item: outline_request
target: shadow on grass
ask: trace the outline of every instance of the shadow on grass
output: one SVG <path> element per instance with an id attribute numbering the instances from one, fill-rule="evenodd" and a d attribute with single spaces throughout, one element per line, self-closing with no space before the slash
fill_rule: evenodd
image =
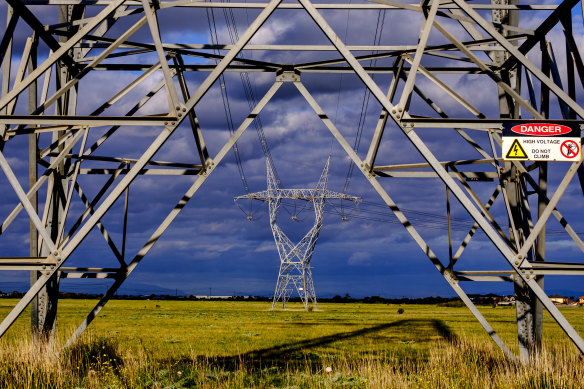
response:
<path id="1" fill-rule="evenodd" d="M 403 327 L 403 331 L 413 327 L 429 327 L 433 330 L 443 339 L 451 343 L 456 343 L 458 338 L 443 321 L 435 319 L 428 320 L 410 319 L 405 319 L 351 331 L 341 332 L 325 336 L 297 341 L 251 351 L 246 353 L 229 356 L 205 357 L 201 356 L 194 358 L 207 363 L 211 363 L 218 368 L 231 371 L 240 369 L 244 366 L 251 368 L 259 368 L 274 367 L 285 368 L 294 365 L 306 366 L 313 370 L 322 368 L 321 355 L 311 350 L 340 341 L 359 338 L 374 335 L 387 329 Z M 188 363 L 193 361 L 185 356 L 181 362 Z"/>
<path id="2" fill-rule="evenodd" d="M 457 343 L 459 339 L 458 339 L 457 335 L 453 333 L 451 329 L 442 321 L 441 320 L 433 319 L 431 321 L 434 328 L 443 339 L 453 344 Z"/>

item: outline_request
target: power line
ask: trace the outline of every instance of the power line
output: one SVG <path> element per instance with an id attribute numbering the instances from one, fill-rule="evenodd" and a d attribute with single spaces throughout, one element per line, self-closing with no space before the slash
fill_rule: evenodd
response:
<path id="1" fill-rule="evenodd" d="M 405 208 L 400 208 L 403 212 L 421 216 L 419 217 L 407 217 L 410 222 L 416 222 L 415 227 L 443 230 L 447 227 L 447 223 L 443 215 L 422 212 Z M 399 225 L 403 224 L 399 220 L 387 218 L 395 215 L 393 213 L 373 210 L 360 208 L 356 207 L 349 218 L 354 219 L 386 223 Z M 451 218 L 453 230 L 462 231 L 469 231 L 474 223 L 474 219 Z M 343 217 L 343 213 L 337 210 L 333 203 L 330 202 L 326 204 L 333 207 L 333 210 L 325 208 L 324 213 Z M 376 207 L 388 209 L 386 205 L 367 201 L 363 201 L 364 204 Z M 563 230 L 547 230 L 547 234 L 555 235 L 567 233 Z M 283 201 L 282 205 L 294 206 L 293 203 Z M 575 233 L 580 236 L 584 236 L 584 231 Z"/>
<path id="2" fill-rule="evenodd" d="M 265 157 L 271 164 L 277 184 L 281 183 L 279 175 L 276 169 L 264 131 L 260 116 L 259 115 L 254 118 L 253 123 L 263 152 Z M 234 44 L 239 40 L 239 35 L 234 15 L 232 8 L 224 8 L 223 11 L 227 29 L 231 43 Z M 257 104 L 257 102 L 249 76 L 248 72 L 240 72 L 240 76 L 245 95 L 250 109 L 251 111 Z M 241 51 L 238 57 L 245 58 L 243 51 Z"/>
<path id="3" fill-rule="evenodd" d="M 359 121 L 353 147 L 354 152 L 358 152 L 365 124 L 371 93 L 367 86 L 365 86 L 361 110 Z M 379 10 L 378 15 L 375 34 L 373 41 L 373 45 L 379 45 L 381 40 L 385 19 L 385 10 Z M 346 193 L 350 184 L 354 169 L 354 164 L 351 159 L 347 173 L 343 190 L 343 193 Z M 370 66 L 375 66 L 377 58 L 370 60 Z M 377 54 L 376 50 L 371 54 Z M 372 80 L 375 76 L 373 73 Z"/>
<path id="4" fill-rule="evenodd" d="M 235 130 L 231 110 L 227 89 L 227 85 L 223 74 L 221 74 L 219 78 L 221 94 L 226 120 L 230 135 L 233 135 Z M 240 177 L 244 189 L 246 193 L 249 193 L 249 188 L 243 168 L 237 142 L 235 142 L 232 148 L 234 154 Z M 206 12 L 210 33 L 211 42 L 215 45 L 218 45 L 218 37 L 215 20 L 213 9 L 206 8 Z M 215 50 L 216 54 L 219 54 L 219 50 Z M 216 59 L 215 63 L 219 63 Z"/>

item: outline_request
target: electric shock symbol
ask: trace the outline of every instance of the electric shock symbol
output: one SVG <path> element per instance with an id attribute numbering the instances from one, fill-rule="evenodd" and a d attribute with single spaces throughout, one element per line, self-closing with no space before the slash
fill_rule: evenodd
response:
<path id="1" fill-rule="evenodd" d="M 527 154 L 523 148 L 518 140 L 519 139 L 514 139 L 514 140 L 505 157 L 505 159 L 526 159 L 528 158 Z"/>
<path id="2" fill-rule="evenodd" d="M 566 140 L 568 141 L 563 142 L 560 149 L 562 155 L 566 158 L 574 158 L 579 155 L 579 150 L 580 152 L 579 146 L 577 143 L 571 140 Z"/>

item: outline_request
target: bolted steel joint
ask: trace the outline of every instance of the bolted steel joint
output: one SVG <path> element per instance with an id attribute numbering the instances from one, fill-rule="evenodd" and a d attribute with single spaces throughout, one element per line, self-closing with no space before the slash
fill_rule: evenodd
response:
<path id="1" fill-rule="evenodd" d="M 412 123 L 404 123 L 402 127 L 403 129 L 406 134 L 414 130 L 414 124 Z"/>
<path id="2" fill-rule="evenodd" d="M 443 273 L 444 278 L 445 278 L 448 283 L 454 285 L 454 284 L 458 284 L 459 280 L 451 269 L 446 269 Z"/>
<path id="3" fill-rule="evenodd" d="M 294 70 L 292 71 L 283 71 L 278 73 L 276 77 L 276 81 L 285 82 L 296 82 L 300 81 L 301 77 L 300 76 L 300 72 Z"/>

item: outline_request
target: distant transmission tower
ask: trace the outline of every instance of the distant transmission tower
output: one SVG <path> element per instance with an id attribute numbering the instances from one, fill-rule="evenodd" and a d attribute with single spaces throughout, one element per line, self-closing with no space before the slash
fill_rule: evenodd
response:
<path id="1" fill-rule="evenodd" d="M 310 262 L 313 254 L 318 236 L 322 227 L 325 203 L 326 199 L 342 199 L 356 203 L 360 202 L 360 198 L 341 193 L 328 191 L 327 187 L 329 171 L 330 158 L 329 156 L 315 189 L 280 189 L 275 175 L 269 160 L 266 160 L 267 170 L 267 190 L 236 197 L 235 200 L 244 199 L 253 199 L 268 202 L 269 208 L 270 224 L 280 259 L 280 267 L 272 307 L 274 309 L 278 301 L 282 301 L 282 307 L 285 308 L 286 303 L 294 292 L 298 294 L 307 310 L 310 300 L 316 309 L 317 303 Z M 312 227 L 297 244 L 293 243 L 277 224 L 277 216 L 283 199 L 302 200 L 313 204 L 315 213 L 315 219 Z M 296 221 L 296 214 L 291 217 Z"/>

